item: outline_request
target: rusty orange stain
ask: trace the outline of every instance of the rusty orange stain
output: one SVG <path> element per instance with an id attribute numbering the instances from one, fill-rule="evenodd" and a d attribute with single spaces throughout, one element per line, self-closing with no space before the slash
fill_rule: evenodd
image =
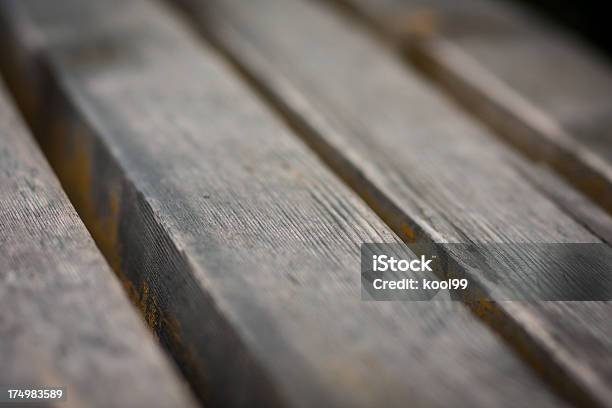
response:
<path id="1" fill-rule="evenodd" d="M 410 40 L 413 39 L 424 39 L 429 38 L 440 30 L 440 17 L 434 10 L 424 8 L 415 10 L 395 16 L 391 17 L 388 25 L 393 36 L 397 38 Z"/>
<path id="2" fill-rule="evenodd" d="M 411 242 L 415 242 L 416 240 L 416 234 L 414 230 L 409 226 L 406 224 L 401 224 L 401 229 L 405 237 Z"/>

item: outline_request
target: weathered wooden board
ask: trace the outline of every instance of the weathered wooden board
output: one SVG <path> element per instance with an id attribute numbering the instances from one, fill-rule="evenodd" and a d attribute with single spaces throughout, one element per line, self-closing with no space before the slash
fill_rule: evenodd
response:
<path id="1" fill-rule="evenodd" d="M 208 38 L 226 53 L 266 98 L 276 105 L 308 142 L 377 212 L 405 241 L 463 242 L 599 242 L 598 238 L 574 220 L 523 176 L 516 166 L 527 168 L 531 165 L 464 116 L 416 74 L 404 67 L 401 61 L 365 33 L 323 6 L 298 0 L 212 1 L 183 0 L 183 4 Z M 612 325 L 594 317 L 608 315 L 612 309 L 608 303 L 592 303 L 573 307 L 562 303 L 527 304 L 508 302 L 474 308 L 481 313 L 555 384 L 578 402 L 605 405 L 612 401 L 610 360 Z M 525 278 L 508 265 L 499 280 L 519 283 Z M 563 285 L 567 276 L 558 274 L 541 281 L 541 285 Z M 537 255 L 514 254 L 540 263 Z M 490 289 L 490 283 L 483 279 L 482 286 Z M 604 269 L 601 276 L 610 276 Z"/>
<path id="2" fill-rule="evenodd" d="M 406 47 L 415 61 L 459 100 L 514 145 L 535 159 L 547 162 L 606 210 L 612 213 L 612 150 L 610 146 L 612 117 L 612 65 L 584 45 L 543 21 L 538 20 L 508 2 L 484 0 L 440 0 L 432 1 L 410 0 L 340 0 L 356 10 L 401 47 Z"/>
<path id="3" fill-rule="evenodd" d="M 16 2 L 0 1 L 0 16 L 5 17 L 17 49 L 33 50 L 31 56 L 12 60 L 26 64 L 10 70 L 47 79 L 18 83 L 42 88 L 17 91 L 32 96 L 33 106 L 57 107 L 55 112 L 35 111 L 29 115 L 54 166 L 106 256 L 133 289 L 149 322 L 172 352 L 204 400 L 229 406 L 429 406 L 563 406 L 517 356 L 458 302 L 364 302 L 360 300 L 359 246 L 363 242 L 399 242 L 397 237 L 281 123 L 212 50 L 199 43 L 169 11 L 152 1 L 20 0 Z"/>
<path id="4" fill-rule="evenodd" d="M 69 407 L 96 407 L 125 406 L 144 407 L 195 406 L 189 391 L 150 334 L 123 292 L 115 276 L 104 260 L 37 147 L 8 101 L 4 88 L 0 85 L 0 385 L 18 387 L 50 385 L 65 388 L 67 400 L 57 405 Z"/>
<path id="5" fill-rule="evenodd" d="M 564 211 L 582 225 L 609 245 L 612 245 L 612 218 L 604 210 L 563 180 L 546 165 L 531 166 L 525 167 L 520 159 L 515 168 L 523 174 L 526 180 L 534 185 L 534 187 L 546 195 L 558 205 Z"/>

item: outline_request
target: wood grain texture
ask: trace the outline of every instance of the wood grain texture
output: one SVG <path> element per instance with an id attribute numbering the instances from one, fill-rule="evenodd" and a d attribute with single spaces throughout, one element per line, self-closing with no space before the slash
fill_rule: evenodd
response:
<path id="1" fill-rule="evenodd" d="M 56 0 L 20 0 L 16 2 L 0 1 L 0 16 L 13 16 L 19 27 L 9 27 L 16 49 L 34 50 L 31 56 L 12 60 L 26 64 L 11 70 L 47 79 L 30 82 L 43 88 L 20 91 L 41 100 L 31 106 L 55 107 L 55 112 L 37 111 L 29 115 L 56 170 L 101 248 L 138 300 L 149 323 L 177 359 L 203 399 L 212 405 L 237 406 L 435 406 L 564 406 L 505 345 L 458 302 L 362 302 L 360 298 L 359 245 L 363 242 L 398 242 L 398 238 L 279 121 L 212 50 L 200 44 L 163 6 L 151 1 Z M 33 39 L 46 39 L 36 46 L 27 43 Z"/>
<path id="2" fill-rule="evenodd" d="M 524 175 L 525 179 L 546 195 L 560 207 L 560 208 L 595 235 L 611 246 L 612 242 L 612 218 L 600 207 L 560 178 L 547 166 L 543 164 L 525 167 L 521 162 L 517 162 L 515 168 Z"/>
<path id="3" fill-rule="evenodd" d="M 460 102 L 512 144 L 537 161 L 545 161 L 608 212 L 612 213 L 612 155 L 610 127 L 612 114 L 612 65 L 587 47 L 544 21 L 538 20 L 512 4 L 487 0 L 468 0 L 464 1 L 440 0 L 429 2 L 418 0 L 340 0 L 364 17 L 396 44 L 408 50 L 413 61 L 438 82 Z"/>
<path id="4" fill-rule="evenodd" d="M 179 1 L 196 20 L 201 31 L 228 55 L 260 92 L 284 114 L 325 161 L 350 184 L 405 241 L 450 242 L 601 242 L 598 238 L 574 220 L 531 182 L 516 167 L 530 168 L 530 164 L 490 136 L 485 130 L 469 120 L 383 46 L 327 8 L 303 1 L 195 1 Z M 474 303 L 470 304 L 560 390 L 578 403 L 604 405 L 610 404 L 610 337 L 612 326 L 593 317 L 610 314 L 610 303 L 586 303 L 573 310 L 571 304 Z M 499 278 L 508 283 L 524 279 L 508 265 Z M 539 282 L 543 285 L 563 285 L 567 276 L 557 274 Z M 569 279 L 577 281 L 595 271 L 582 270 Z M 510 256 L 524 256 L 535 263 L 542 260 L 527 253 Z M 493 289 L 489 281 L 481 279 L 483 291 Z M 501 261 L 504 253 L 483 255 Z M 604 283 L 609 275 L 604 268 L 599 271 Z"/>
<path id="5" fill-rule="evenodd" d="M 94 407 L 125 406 L 142 407 L 195 406 L 189 392 L 142 322 L 66 197 L 48 165 L 9 103 L 2 84 L 0 84 L 0 362 L 0 384 L 8 386 L 49 385 L 66 387 L 67 400 L 60 405 L 68 407 Z"/>

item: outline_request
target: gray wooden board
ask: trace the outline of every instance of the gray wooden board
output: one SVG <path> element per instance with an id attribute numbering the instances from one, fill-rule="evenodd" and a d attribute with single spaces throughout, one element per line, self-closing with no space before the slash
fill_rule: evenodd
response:
<path id="1" fill-rule="evenodd" d="M 455 37 L 481 36 L 485 34 L 499 38 L 512 34 L 528 34 L 533 26 L 521 24 L 528 16 L 519 8 L 507 3 L 488 0 L 337 0 L 318 0 L 322 2 L 335 2 L 359 12 L 360 16 L 377 25 L 388 34 L 399 41 L 413 40 L 423 36 L 435 35 L 441 32 L 448 33 Z"/>
<path id="2" fill-rule="evenodd" d="M 45 101 L 34 106 L 60 107 L 56 113 L 34 112 L 29 115 L 54 166 L 109 261 L 134 289 L 149 322 L 172 352 L 204 400 L 229 406 L 450 406 L 551 406 L 564 405 L 505 344 L 459 302 L 365 302 L 360 300 L 359 246 L 363 242 L 398 242 L 398 238 L 280 122 L 212 50 L 198 42 L 169 11 L 152 1 L 57 0 L 0 1 L 0 16 L 17 16 L 18 27 L 9 28 L 20 49 L 35 50 L 29 62 L 49 70 L 37 84 L 49 89 L 29 92 Z M 12 72 L 36 72 L 29 64 Z M 31 39 L 45 39 L 33 47 Z"/>
<path id="3" fill-rule="evenodd" d="M 185 0 L 180 2 L 199 23 L 201 31 L 228 55 L 257 88 L 302 132 L 305 139 L 377 212 L 403 239 L 442 242 L 597 242 L 601 241 L 568 215 L 517 168 L 532 166 L 461 113 L 382 45 L 333 11 L 316 3 L 267 0 L 249 1 L 231 0 L 202 2 Z M 612 401 L 610 363 L 612 325 L 595 317 L 610 314 L 610 303 L 586 303 L 575 307 L 564 303 L 526 304 L 509 302 L 490 306 L 492 324 L 561 389 L 577 401 L 605 405 Z M 509 269 L 502 279 L 509 281 L 523 279 Z M 543 285 L 564 282 L 565 277 L 557 275 Z M 604 269 L 600 276 L 610 276 Z M 483 287 L 491 287 L 483 280 Z"/>
<path id="4" fill-rule="evenodd" d="M 610 131 L 612 112 L 612 65 L 588 47 L 560 30 L 510 4 L 486 0 L 437 0 L 432 2 L 417 0 L 340 0 L 351 6 L 399 45 L 407 45 L 416 61 L 458 99 L 514 144 L 536 159 L 546 161 L 609 212 L 612 212 L 612 135 Z"/>
<path id="5" fill-rule="evenodd" d="M 184 385 L 124 294 L 115 276 L 104 260 L 34 142 L 8 101 L 6 93 L 0 83 L 0 385 L 18 387 L 50 385 L 64 387 L 68 400 L 57 404 L 68 407 L 94 407 L 125 406 L 142 407 L 195 406 L 188 388 Z"/>
<path id="6" fill-rule="evenodd" d="M 521 160 L 516 165 L 516 169 L 523 174 L 526 180 L 533 184 L 535 188 L 539 190 L 548 196 L 561 208 L 578 222 L 609 245 L 612 245 L 612 218 L 605 211 L 560 178 L 547 166 L 543 164 L 525 167 Z"/>

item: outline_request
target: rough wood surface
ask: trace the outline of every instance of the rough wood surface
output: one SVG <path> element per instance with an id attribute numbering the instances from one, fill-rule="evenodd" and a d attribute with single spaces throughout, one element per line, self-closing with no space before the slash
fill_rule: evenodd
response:
<path id="1" fill-rule="evenodd" d="M 612 218 L 600 207 L 560 178 L 548 166 L 541 164 L 537 166 L 523 166 L 520 160 L 515 168 L 524 175 L 525 179 L 534 185 L 534 187 L 549 197 L 564 211 L 609 245 L 612 245 Z"/>
<path id="2" fill-rule="evenodd" d="M 0 381 L 3 386 L 63 386 L 68 400 L 57 405 L 69 407 L 96 407 L 123 406 L 143 407 L 195 406 L 186 387 L 159 348 L 123 292 L 116 277 L 106 263 L 65 195 L 47 163 L 8 101 L 0 83 Z"/>
<path id="3" fill-rule="evenodd" d="M 44 0 L 0 1 L 0 15 L 17 26 L 7 27 L 20 50 L 32 50 L 30 56 L 11 60 L 19 65 L 10 70 L 47 79 L 19 84 L 42 89 L 16 90 L 39 101 L 29 106 L 57 107 L 52 113 L 41 108 L 29 115 L 54 166 L 103 251 L 140 302 L 148 320 L 207 402 L 229 406 L 439 406 L 563 406 L 501 340 L 476 320 L 459 302 L 364 302 L 360 300 L 359 245 L 363 242 L 398 242 L 398 238 L 279 121 L 212 50 L 200 44 L 166 9 L 152 1 Z"/>
<path id="4" fill-rule="evenodd" d="M 374 39 L 325 7 L 299 0 L 209 1 L 184 0 L 180 2 L 198 22 L 203 33 L 228 55 L 258 89 L 301 131 L 308 142 L 368 203 L 405 241 L 467 242 L 601 242 L 598 238 L 576 222 L 532 183 L 516 167 L 530 167 L 528 163 L 464 116 Z M 473 306 L 560 390 L 579 403 L 607 406 L 612 400 L 610 361 L 612 325 L 596 318 L 610 313 L 610 303 L 565 304 L 561 303 L 526 304 L 510 302 Z M 557 274 L 541 280 L 540 285 L 564 285 L 567 279 L 577 282 L 596 272 L 603 287 L 609 283 L 609 271 L 604 267 L 599 270 L 577 270 L 573 277 Z M 505 282 L 520 282 L 526 277 L 516 273 L 509 263 L 498 278 Z M 540 263 L 539 255 L 515 254 Z M 504 259 L 501 253 L 483 255 L 498 260 Z M 490 282 L 482 278 L 483 290 L 491 289 Z"/>
<path id="5" fill-rule="evenodd" d="M 545 161 L 610 213 L 612 213 L 612 151 L 610 147 L 612 108 L 612 65 L 587 47 L 564 33 L 509 3 L 486 0 L 437 0 L 432 2 L 417 0 L 340 0 L 353 8 L 401 47 L 406 47 L 415 62 L 456 97 L 462 103 L 514 145 L 536 160 Z"/>

